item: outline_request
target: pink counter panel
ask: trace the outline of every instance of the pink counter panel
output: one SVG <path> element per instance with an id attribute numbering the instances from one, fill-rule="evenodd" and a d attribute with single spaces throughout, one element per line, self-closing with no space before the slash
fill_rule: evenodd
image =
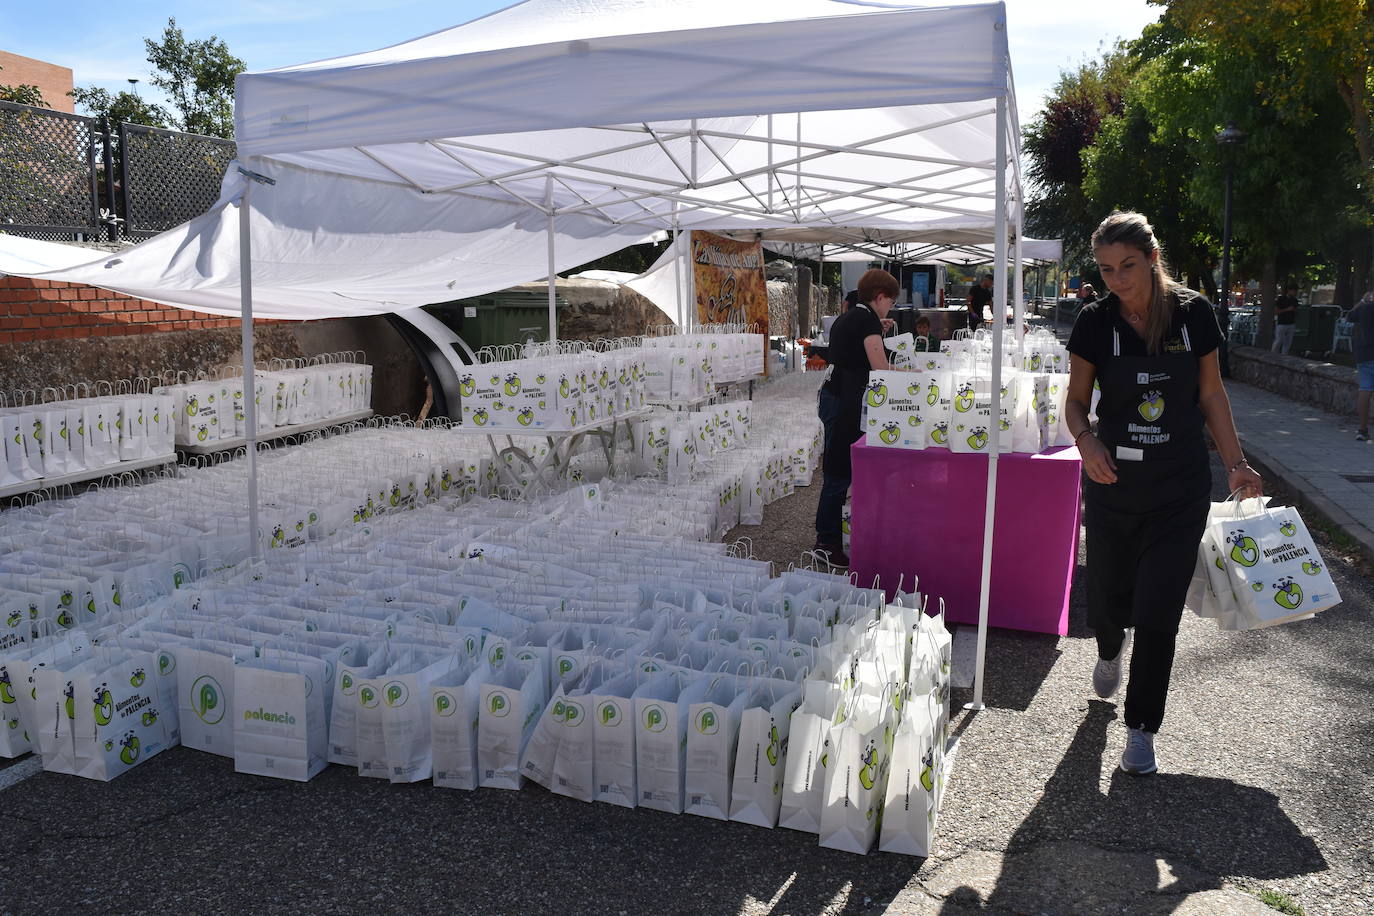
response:
<path id="1" fill-rule="evenodd" d="M 877 576 L 890 593 L 901 578 L 908 588 L 916 573 L 921 592 L 945 599 L 949 621 L 976 623 L 978 618 L 984 515 L 989 457 L 977 454 L 955 454 L 943 449 L 910 450 L 867 446 L 865 437 L 853 445 L 851 569 L 863 585 Z M 1076 449 L 1068 446 L 1037 455 L 1009 454 L 1000 455 L 988 623 L 993 626 L 1064 635 L 1067 631 L 1069 589 L 1076 561 L 1079 524 L 1081 462 Z"/>

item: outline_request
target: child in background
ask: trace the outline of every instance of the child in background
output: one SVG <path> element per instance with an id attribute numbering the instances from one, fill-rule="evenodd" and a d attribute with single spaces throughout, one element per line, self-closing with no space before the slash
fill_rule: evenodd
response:
<path id="1" fill-rule="evenodd" d="M 940 350 L 940 339 L 931 335 L 931 325 L 928 316 L 919 316 L 915 325 L 915 352 L 934 352 Z"/>

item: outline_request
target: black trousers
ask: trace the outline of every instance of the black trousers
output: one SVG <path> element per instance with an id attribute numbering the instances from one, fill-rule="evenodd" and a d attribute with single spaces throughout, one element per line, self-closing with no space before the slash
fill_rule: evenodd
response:
<path id="1" fill-rule="evenodd" d="M 1119 653 L 1126 627 L 1135 627 L 1125 707 L 1126 725 L 1156 733 L 1162 724 L 1175 651 L 1176 636 L 1210 503 L 1210 473 L 1204 452 L 1200 461 L 1181 462 L 1170 468 L 1145 468 L 1118 461 L 1118 484 L 1102 485 L 1085 480 L 1085 516 L 1090 626 L 1095 630 L 1100 658 L 1113 658 Z"/>

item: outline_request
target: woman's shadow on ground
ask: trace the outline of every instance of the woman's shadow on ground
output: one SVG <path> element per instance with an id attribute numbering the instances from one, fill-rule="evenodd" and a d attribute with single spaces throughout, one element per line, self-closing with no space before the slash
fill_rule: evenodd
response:
<path id="1" fill-rule="evenodd" d="M 1219 778 L 1163 773 L 1137 778 L 1114 769 L 1105 795 L 1100 785 L 1109 725 L 1117 718 L 1115 705 L 1093 700 L 1062 761 L 1047 783 L 1041 799 L 1011 839 L 996 884 L 986 896 L 971 886 L 949 892 L 944 913 L 964 913 L 982 908 L 1015 912 L 1060 913 L 1106 912 L 1169 913 L 1189 894 L 1221 887 L 1222 877 L 1272 880 L 1323 871 L 1328 866 L 1314 842 L 1299 831 L 1270 792 Z"/>

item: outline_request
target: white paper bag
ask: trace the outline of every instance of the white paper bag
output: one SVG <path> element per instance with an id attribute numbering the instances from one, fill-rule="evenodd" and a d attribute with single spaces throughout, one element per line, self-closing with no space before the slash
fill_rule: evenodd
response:
<path id="1" fill-rule="evenodd" d="M 327 766 L 328 728 L 325 706 L 327 676 L 323 660 L 298 653 L 280 653 L 273 651 L 259 658 L 245 658 L 235 667 L 234 694 L 234 753 L 235 771 L 300 781 L 307 781 Z"/>
<path id="2" fill-rule="evenodd" d="M 891 744 L 894 710 L 890 695 L 875 695 L 861 692 L 856 694 L 848 716 L 831 730 L 833 754 L 832 762 L 825 775 L 824 799 L 819 833 L 821 846 L 864 854 L 872 847 L 881 825 L 892 748 Z"/>
<path id="3" fill-rule="evenodd" d="M 477 754 L 477 732 L 482 684 L 491 678 L 493 671 L 483 663 L 466 676 L 460 668 L 437 679 L 430 687 L 430 720 L 434 786 L 472 790 L 478 787 Z"/>
<path id="4" fill-rule="evenodd" d="M 783 686 L 774 682 L 761 688 L 742 712 L 731 796 L 730 819 L 772 829 L 777 825 L 782 798 L 782 792 L 792 715 L 801 702 L 801 690 L 793 685 Z"/>
<path id="5" fill-rule="evenodd" d="M 481 687 L 481 702 L 478 726 L 478 760 L 479 784 L 483 787 L 519 790 L 520 786 L 520 762 L 522 752 L 547 698 L 543 673 L 535 666 L 523 666 L 513 662 L 505 666 Z"/>

